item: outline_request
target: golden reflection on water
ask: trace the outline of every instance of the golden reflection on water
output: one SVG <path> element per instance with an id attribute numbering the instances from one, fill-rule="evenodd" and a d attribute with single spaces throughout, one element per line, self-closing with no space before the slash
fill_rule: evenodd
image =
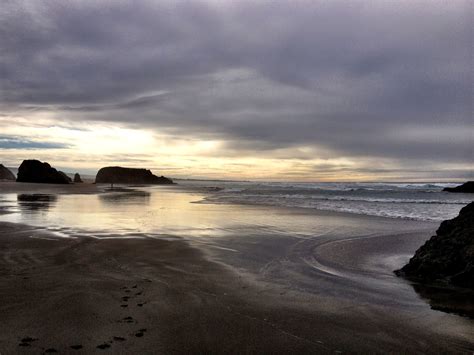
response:
<path id="1" fill-rule="evenodd" d="M 301 218 L 291 219 L 285 218 L 276 210 L 256 206 L 220 205 L 197 203 L 205 197 L 203 194 L 164 187 L 144 187 L 128 190 L 96 194 L 44 195 L 39 194 L 27 195 L 8 194 L 2 196 L 12 208 L 13 213 L 0 216 L 1 221 L 27 224 L 50 228 L 95 232 L 124 233 L 190 234 L 194 236 L 214 236 L 226 234 L 229 229 L 240 229 L 251 228 L 255 231 L 259 229 L 276 232 L 280 229 L 300 229 L 309 222 L 307 216 L 303 224 Z"/>
<path id="2" fill-rule="evenodd" d="M 167 234 L 172 235 L 210 237 L 231 235 L 286 234 L 295 237 L 305 237 L 324 234 L 336 230 L 346 235 L 363 233 L 366 223 L 362 217 L 347 217 L 342 219 L 336 215 L 329 215 L 322 218 L 312 211 L 291 210 L 264 206 L 246 206 L 242 205 L 197 203 L 206 196 L 202 193 L 171 187 L 154 186 L 122 189 L 95 194 L 59 194 L 55 195 L 35 194 L 30 195 L 10 194 L 0 195 L 0 206 L 14 213 L 0 215 L 0 221 L 28 224 L 62 232 L 66 234 L 74 234 L 91 233 L 97 236 L 109 233 L 123 235 L 133 233 Z M 382 225 L 383 229 L 391 227 Z"/>

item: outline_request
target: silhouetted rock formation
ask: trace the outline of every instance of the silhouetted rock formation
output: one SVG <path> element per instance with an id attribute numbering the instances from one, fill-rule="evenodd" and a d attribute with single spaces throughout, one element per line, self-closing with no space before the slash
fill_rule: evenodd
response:
<path id="1" fill-rule="evenodd" d="M 68 182 L 68 183 L 72 183 L 72 179 L 65 173 L 61 171 L 58 171 L 60 175 L 61 174 Z"/>
<path id="2" fill-rule="evenodd" d="M 44 163 L 37 160 L 24 160 L 20 166 L 18 170 L 17 182 L 49 183 L 56 184 L 68 184 L 70 180 L 64 173 L 60 172 L 53 168 L 47 163 Z"/>
<path id="3" fill-rule="evenodd" d="M 13 173 L 7 168 L 4 165 L 0 164 L 0 180 L 15 180 L 15 177 Z"/>
<path id="4" fill-rule="evenodd" d="M 474 202 L 464 207 L 456 218 L 442 222 L 436 233 L 436 236 L 431 237 L 425 244 L 418 249 L 407 265 L 395 272 L 398 276 L 403 276 L 426 283 L 440 282 L 462 287 L 474 289 Z"/>
<path id="5" fill-rule="evenodd" d="M 95 182 L 98 183 L 111 183 L 134 184 L 173 184 L 172 180 L 163 176 L 159 177 L 152 174 L 150 170 L 144 169 L 127 168 L 119 167 L 105 167 L 101 168 L 97 174 Z"/>
<path id="6" fill-rule="evenodd" d="M 474 193 L 474 181 L 469 181 L 459 186 L 453 188 L 449 188 L 449 187 L 443 189 L 443 191 L 459 193 Z"/>
<path id="7" fill-rule="evenodd" d="M 75 183 L 83 183 L 83 182 L 79 173 L 75 173 L 73 181 Z"/>

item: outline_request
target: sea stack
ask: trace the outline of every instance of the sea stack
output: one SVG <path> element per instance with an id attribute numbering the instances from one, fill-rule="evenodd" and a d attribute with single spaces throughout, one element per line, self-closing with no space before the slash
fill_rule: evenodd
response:
<path id="1" fill-rule="evenodd" d="M 159 177 L 152 174 L 150 170 L 146 169 L 127 168 L 121 167 L 105 167 L 100 169 L 96 176 L 95 183 L 108 183 L 112 184 L 116 183 L 121 184 L 173 184 L 172 180 L 163 176 Z"/>
<path id="2" fill-rule="evenodd" d="M 83 183 L 83 182 L 79 173 L 75 173 L 73 181 L 75 183 Z"/>
<path id="3" fill-rule="evenodd" d="M 474 181 L 467 181 L 467 182 L 459 186 L 453 188 L 449 188 L 449 187 L 443 189 L 443 191 L 458 193 L 474 193 Z"/>
<path id="4" fill-rule="evenodd" d="M 409 263 L 399 270 L 395 271 L 396 274 L 417 281 L 428 284 L 435 283 L 440 283 L 467 288 L 474 289 L 474 202 L 464 207 L 456 218 L 442 222 L 435 235 L 416 251 L 415 255 L 410 259 Z"/>
<path id="5" fill-rule="evenodd" d="M 17 182 L 45 183 L 58 184 L 68 184 L 71 179 L 64 173 L 59 171 L 52 167 L 46 162 L 41 162 L 37 160 L 24 160 L 20 166 L 18 170 Z"/>
<path id="6" fill-rule="evenodd" d="M 7 168 L 4 165 L 0 164 L 0 180 L 15 180 L 15 177 L 13 173 Z"/>

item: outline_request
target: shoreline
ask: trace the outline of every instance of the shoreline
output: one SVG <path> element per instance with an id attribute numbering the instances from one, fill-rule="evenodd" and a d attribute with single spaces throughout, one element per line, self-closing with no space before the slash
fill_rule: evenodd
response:
<path id="1" fill-rule="evenodd" d="M 237 206 L 275 209 L 279 209 L 291 213 L 303 213 L 325 216 L 355 216 L 365 218 L 383 219 L 392 220 L 411 221 L 423 223 L 439 223 L 443 220 L 427 220 L 412 218 L 395 217 L 379 215 L 324 209 L 308 208 L 297 206 L 287 206 L 267 204 L 234 202 L 228 201 L 224 202 L 210 201 L 207 200 L 208 194 L 214 191 L 197 186 L 189 186 L 176 184 L 170 185 L 134 185 L 120 184 L 116 185 L 115 189 L 110 189 L 108 184 L 97 184 L 88 182 L 65 185 L 34 183 L 21 183 L 4 181 L 0 181 L 0 194 L 10 194 L 15 193 L 20 194 L 42 194 L 61 195 L 100 194 L 114 192 L 129 192 L 138 191 L 142 188 L 147 188 L 151 187 L 159 189 L 163 188 L 169 191 L 181 192 L 200 195 L 201 199 L 198 201 L 193 201 L 192 204 L 211 205 L 217 205 Z"/>

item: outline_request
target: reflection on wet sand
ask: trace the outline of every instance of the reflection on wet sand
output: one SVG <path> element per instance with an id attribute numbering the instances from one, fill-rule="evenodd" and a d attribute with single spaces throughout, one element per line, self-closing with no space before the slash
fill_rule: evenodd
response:
<path id="1" fill-rule="evenodd" d="M 435 310 L 456 314 L 474 319 L 474 292 L 468 289 L 452 288 L 445 287 L 429 286 L 418 284 L 413 284 L 412 286 L 418 295 L 424 300 L 429 303 L 430 307 Z"/>
<path id="2" fill-rule="evenodd" d="M 18 205 L 21 211 L 28 212 L 33 212 L 43 210 L 47 210 L 56 204 L 57 200 L 57 196 L 49 194 L 18 194 L 17 199 Z"/>
<path id="3" fill-rule="evenodd" d="M 147 191 L 127 189 L 128 190 L 110 190 L 106 193 L 98 195 L 100 201 L 104 203 L 136 203 L 149 204 L 151 194 Z"/>

